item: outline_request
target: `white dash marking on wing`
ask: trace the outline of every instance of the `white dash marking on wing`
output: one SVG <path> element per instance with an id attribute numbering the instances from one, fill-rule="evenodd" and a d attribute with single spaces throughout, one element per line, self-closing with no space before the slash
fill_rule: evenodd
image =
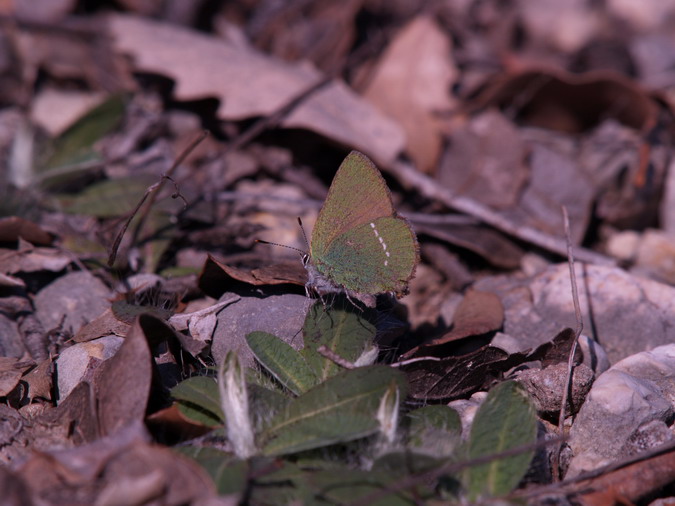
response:
<path id="1" fill-rule="evenodd" d="M 387 251 L 387 246 L 383 239 L 380 235 L 376 228 L 375 224 L 372 222 L 370 222 L 370 225 L 373 230 L 373 231 L 379 242 L 382 246 L 386 256 L 390 258 L 390 253 L 391 252 Z M 388 260 L 384 260 L 384 267 L 388 266 Z"/>

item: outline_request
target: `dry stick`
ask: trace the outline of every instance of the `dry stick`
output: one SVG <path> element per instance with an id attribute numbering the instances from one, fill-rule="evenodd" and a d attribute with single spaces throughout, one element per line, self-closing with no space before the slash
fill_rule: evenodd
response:
<path id="1" fill-rule="evenodd" d="M 339 76 L 347 69 L 356 65 L 371 53 L 375 54 L 376 50 L 366 45 L 353 53 L 343 62 L 323 77 L 300 92 L 286 103 L 267 116 L 262 118 L 256 122 L 247 130 L 234 139 L 230 145 L 226 147 L 226 151 L 238 149 L 244 146 L 263 132 L 268 129 L 278 126 L 283 119 L 312 95 L 330 83 Z"/>
<path id="2" fill-rule="evenodd" d="M 554 493 L 562 493 L 567 494 L 578 491 L 574 486 L 579 484 L 583 485 L 585 481 L 590 481 L 634 464 L 648 460 L 668 453 L 675 452 L 675 440 L 648 451 L 642 452 L 636 455 L 632 455 L 621 460 L 613 462 L 599 468 L 584 472 L 563 481 L 516 491 L 511 494 L 513 498 L 531 498 L 543 495 L 548 495 Z"/>
<path id="3" fill-rule="evenodd" d="M 573 378 L 574 358 L 578 343 L 579 338 L 583 329 L 583 323 L 580 306 L 574 264 L 568 212 L 564 205 L 562 208 L 565 236 L 567 241 L 567 253 L 573 301 L 575 310 L 576 325 L 574 341 L 573 341 L 568 359 L 567 375 L 563 392 L 558 424 L 558 433 L 563 434 L 565 415 L 569 391 L 573 388 Z M 562 445 L 560 445 L 553 454 L 553 476 L 556 481 L 560 480 L 559 458 Z"/>
<path id="4" fill-rule="evenodd" d="M 134 239 L 136 239 L 147 217 L 155 202 L 160 189 L 162 188 L 165 180 L 171 180 L 176 188 L 176 193 L 171 196 L 175 198 L 180 197 L 186 206 L 188 204 L 180 193 L 176 184 L 171 177 L 174 171 L 195 148 L 200 143 L 209 135 L 208 131 L 204 131 L 184 150 L 167 172 L 166 174 L 162 175 L 159 181 L 147 188 L 144 194 L 134 209 L 130 214 L 114 240 L 108 260 L 108 266 L 112 267 L 116 259 L 117 253 L 122 239 L 132 220 L 136 215 L 148 197 L 151 196 L 145 211 L 139 220 L 139 223 L 134 232 Z"/>
<path id="5" fill-rule="evenodd" d="M 434 361 L 438 362 L 443 360 L 443 358 L 431 356 L 425 357 L 418 357 L 405 360 L 389 364 L 390 367 L 400 367 L 414 363 L 424 361 Z"/>
<path id="6" fill-rule="evenodd" d="M 566 256 L 567 249 L 565 240 L 546 234 L 528 226 L 518 225 L 505 218 L 496 212 L 472 199 L 456 195 L 410 165 L 404 162 L 395 162 L 389 166 L 389 172 L 398 178 L 401 184 L 414 188 L 425 197 L 441 202 L 449 207 L 474 217 L 489 225 L 515 237 L 562 256 Z M 580 261 L 602 265 L 616 265 L 615 261 L 605 256 L 583 248 L 578 248 L 576 252 L 577 257 Z"/>
<path id="7" fill-rule="evenodd" d="M 356 367 L 354 364 L 345 359 L 326 347 L 325 345 L 322 345 L 317 348 L 317 352 L 335 363 L 340 366 L 346 369 L 355 369 Z"/>
<path id="8" fill-rule="evenodd" d="M 173 181 L 176 192 L 172 194 L 172 198 L 180 197 L 183 200 L 184 208 L 187 207 L 187 202 L 182 196 L 176 183 L 172 178 L 173 174 L 178 167 L 197 146 L 210 134 L 205 129 L 201 134 L 194 139 L 183 151 L 167 172 L 159 181 L 159 186 L 155 192 L 151 193 L 146 207 L 140 218 L 133 235 L 135 241 L 136 241 L 149 214 L 166 180 Z"/>
<path id="9" fill-rule="evenodd" d="M 276 126 L 291 112 L 311 95 L 333 81 L 333 76 L 325 76 L 305 89 L 300 91 L 297 95 L 271 114 L 262 118 L 256 122 L 248 129 L 238 136 L 233 141 L 226 149 L 226 151 L 232 151 L 241 148 L 266 130 Z"/>

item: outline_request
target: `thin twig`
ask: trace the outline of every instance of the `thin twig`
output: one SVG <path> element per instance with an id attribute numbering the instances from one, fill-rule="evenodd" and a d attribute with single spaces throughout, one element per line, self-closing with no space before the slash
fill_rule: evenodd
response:
<path id="1" fill-rule="evenodd" d="M 429 357 L 418 357 L 405 360 L 389 364 L 392 367 L 399 367 L 403 366 L 422 361 L 442 361 L 443 359 L 439 357 L 427 356 Z"/>
<path id="2" fill-rule="evenodd" d="M 193 150 L 209 135 L 208 131 L 204 130 L 186 147 L 166 173 L 162 177 L 159 182 L 159 188 L 149 196 L 148 204 L 144 210 L 139 220 L 133 235 L 135 242 L 138 238 L 146 220 L 156 201 L 164 185 L 165 181 L 170 180 L 174 185 L 176 192 L 172 194 L 172 198 L 176 198 L 180 197 L 184 203 L 184 207 L 187 207 L 187 203 L 180 193 L 178 186 L 172 178 L 175 171 Z"/>
<path id="3" fill-rule="evenodd" d="M 505 451 L 461 461 L 451 461 L 435 469 L 417 474 L 412 474 L 393 484 L 382 489 L 376 491 L 350 504 L 353 506 L 364 506 L 369 505 L 391 494 L 395 494 L 421 484 L 427 484 L 436 480 L 442 476 L 455 474 L 464 469 L 489 463 L 497 460 L 506 458 L 521 454 L 554 444 L 561 444 L 565 438 L 559 436 L 546 440 L 540 440 L 527 444 L 518 446 Z"/>
<path id="4" fill-rule="evenodd" d="M 535 498 L 539 496 L 557 493 L 570 494 L 578 490 L 580 486 L 588 491 L 588 482 L 629 466 L 675 451 L 675 440 L 650 450 L 615 461 L 599 468 L 584 472 L 563 481 L 516 491 L 512 494 L 512 497 L 519 498 Z"/>
<path id="5" fill-rule="evenodd" d="M 566 208 L 564 205 L 562 209 L 565 235 L 567 243 L 567 252 L 573 301 L 575 310 L 576 326 L 575 335 L 568 358 L 567 375 L 564 387 L 558 423 L 558 433 L 562 435 L 564 428 L 564 424 L 568 395 L 573 387 L 573 378 L 574 360 L 579 338 L 583 329 L 583 322 L 581 314 L 574 262 L 574 257 L 570 231 L 569 216 Z M 560 480 L 559 458 L 561 449 L 560 445 L 553 454 L 553 476 L 556 481 Z"/>
<path id="6" fill-rule="evenodd" d="M 527 226 L 515 224 L 500 214 L 472 199 L 456 195 L 410 165 L 404 162 L 395 162 L 388 167 L 390 173 L 397 177 L 402 185 L 413 188 L 426 197 L 440 202 L 449 207 L 474 217 L 485 223 L 510 235 L 549 251 L 565 256 L 567 250 L 566 241 Z M 610 258 L 587 249 L 577 248 L 576 253 L 578 259 L 583 262 L 601 265 L 616 265 L 615 261 Z"/>
<path id="7" fill-rule="evenodd" d="M 317 352 L 326 358 L 332 361 L 338 365 L 346 369 L 355 369 L 356 367 L 353 363 L 348 361 L 331 350 L 324 345 L 322 345 L 317 348 Z"/>
<path id="8" fill-rule="evenodd" d="M 172 196 L 174 198 L 181 198 L 186 207 L 187 203 L 181 194 L 175 182 L 171 176 L 176 169 L 193 150 L 200 143 L 208 136 L 208 132 L 204 131 L 184 150 L 167 172 L 161 176 L 159 181 L 148 187 L 135 208 L 131 211 L 114 240 L 108 259 L 108 266 L 112 267 L 115 261 L 120 244 L 131 222 L 143 205 L 148 197 L 151 197 L 144 213 L 139 220 L 139 223 L 134 232 L 134 240 L 136 239 L 149 213 L 153 206 L 165 180 L 173 181 L 176 191 Z"/>
<path id="9" fill-rule="evenodd" d="M 236 137 L 226 148 L 227 151 L 233 151 L 239 149 L 268 129 L 273 128 L 279 125 L 283 119 L 310 96 L 334 80 L 332 76 L 326 76 L 302 90 L 294 97 L 273 113 L 258 120 L 249 128 Z"/>
<path id="10" fill-rule="evenodd" d="M 277 127 L 292 112 L 299 106 L 303 104 L 309 97 L 331 83 L 346 71 L 351 68 L 357 67 L 371 54 L 376 54 L 377 50 L 374 50 L 366 45 L 364 45 L 351 54 L 347 59 L 315 82 L 310 84 L 296 95 L 278 108 L 277 110 L 255 122 L 254 124 L 238 136 L 226 147 L 226 151 L 239 149 L 250 142 L 266 130 Z"/>

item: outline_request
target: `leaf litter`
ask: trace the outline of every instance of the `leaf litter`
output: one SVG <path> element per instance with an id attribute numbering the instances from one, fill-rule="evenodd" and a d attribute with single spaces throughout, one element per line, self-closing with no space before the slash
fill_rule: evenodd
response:
<path id="1" fill-rule="evenodd" d="M 534 503 L 545 497 L 642 501 L 659 495 L 667 479 L 654 470 L 672 458 L 672 282 L 673 109 L 669 92 L 673 82 L 668 6 L 634 11 L 619 2 L 595 5 L 485 2 L 420 8 L 356 0 L 274 8 L 264 3 L 175 12 L 127 1 L 113 14 L 63 1 L 36 17 L 19 5 L 6 8 L 17 21 L 2 48 L 0 154 L 5 161 L 0 232 L 2 449 L 8 504 L 202 503 L 216 498 L 259 504 L 321 501 L 361 504 L 523 497 Z M 305 296 L 306 275 L 298 252 L 257 243 L 255 239 L 308 249 L 296 220 L 300 215 L 308 237 L 334 171 L 351 148 L 370 155 L 386 176 L 397 211 L 410 220 L 421 242 L 422 261 L 406 299 L 381 300 L 377 311 L 360 311 L 339 298 L 314 303 Z M 580 336 L 565 423 L 572 427 L 567 437 L 556 430 L 565 382 L 575 319 L 560 206 L 569 213 L 584 333 Z M 226 412 L 252 424 L 246 459 L 235 458 L 237 432 L 230 429 L 216 377 L 227 356 L 231 387 L 241 402 Z M 619 402 L 626 389 L 647 406 L 618 421 L 626 430 L 613 431 L 597 399 Z M 556 448 L 545 441 L 569 437 L 569 445 L 548 463 Z M 600 440 L 610 431 L 612 444 L 600 449 L 583 442 Z M 213 135 L 192 148 L 205 129 Z M 609 41 L 600 27 L 614 27 Z"/>

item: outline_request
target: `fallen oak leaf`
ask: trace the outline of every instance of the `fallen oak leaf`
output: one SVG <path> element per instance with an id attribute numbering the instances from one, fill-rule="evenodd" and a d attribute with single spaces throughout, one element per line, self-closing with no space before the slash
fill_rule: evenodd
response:
<path id="1" fill-rule="evenodd" d="M 107 19 L 108 30 L 118 51 L 133 56 L 136 69 L 168 76 L 175 81 L 174 95 L 177 100 L 195 100 L 213 97 L 220 99 L 217 116 L 223 120 L 237 121 L 253 117 L 272 115 L 324 78 L 322 74 L 307 62 L 291 64 L 268 56 L 248 46 L 237 45 L 176 26 L 161 23 L 138 17 L 122 15 L 110 15 Z M 374 158 L 379 165 L 388 166 L 402 150 L 405 140 L 401 127 L 355 93 L 342 81 L 334 80 L 306 98 L 281 121 L 282 127 L 308 129 L 339 143 L 362 150 Z"/>
<path id="2" fill-rule="evenodd" d="M 479 94 L 470 106 L 472 110 L 493 106 L 512 108 L 517 105 L 521 123 L 560 131 L 576 133 L 592 128 L 607 117 L 611 117 L 643 133 L 647 133 L 656 123 L 658 111 L 657 102 L 631 79 L 611 71 L 594 71 L 579 75 L 568 73 L 559 69 L 543 68 L 531 68 L 519 72 L 503 74 L 490 80 L 490 84 Z"/>
<path id="3" fill-rule="evenodd" d="M 248 270 L 231 267 L 209 255 L 199 277 L 198 284 L 200 289 L 213 298 L 219 298 L 224 292 L 232 289 L 234 285 L 242 284 L 254 286 L 272 286 L 289 284 L 304 287 L 307 279 L 306 271 L 300 262 L 292 262 L 275 264 L 270 266 Z"/>
<path id="4" fill-rule="evenodd" d="M 493 293 L 475 290 L 471 289 L 466 293 L 455 314 L 453 328 L 443 335 L 419 346 L 405 353 L 403 357 L 412 357 L 421 353 L 430 354 L 430 348 L 435 347 L 470 337 L 482 335 L 498 330 L 502 326 L 504 318 L 504 309 L 498 296 Z"/>
<path id="5" fill-rule="evenodd" d="M 495 346 L 485 345 L 474 351 L 460 356 L 430 357 L 417 356 L 403 361 L 401 368 L 408 376 L 410 387 L 410 394 L 413 398 L 429 400 L 446 400 L 468 396 L 474 392 L 488 387 L 506 371 L 521 364 L 539 359 L 544 367 L 552 364 L 566 361 L 575 336 L 573 329 L 566 328 L 555 336 L 553 340 L 542 344 L 534 349 L 510 354 Z M 581 351 L 577 348 L 575 358 L 581 358 Z"/>

